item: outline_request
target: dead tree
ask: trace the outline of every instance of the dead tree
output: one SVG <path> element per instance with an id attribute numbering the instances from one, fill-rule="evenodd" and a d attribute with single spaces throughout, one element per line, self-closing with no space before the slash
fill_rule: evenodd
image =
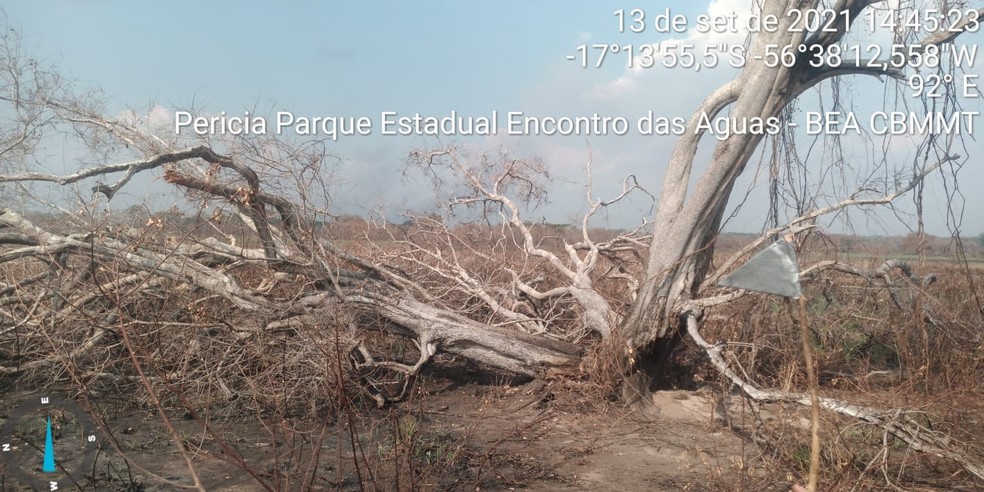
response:
<path id="1" fill-rule="evenodd" d="M 612 306 L 612 297 L 633 299 L 639 281 L 627 272 L 624 262 L 632 262 L 643 242 L 638 229 L 619 233 L 606 240 L 595 240 L 589 221 L 601 210 L 619 202 L 634 192 L 646 193 L 631 176 L 624 181 L 621 193 L 606 201 L 592 195 L 590 157 L 585 166 L 589 183 L 586 196 L 587 208 L 579 223 L 570 227 L 541 226 L 524 221 L 522 204 L 542 196 L 545 192 L 537 180 L 542 168 L 537 161 L 511 158 L 496 160 L 484 157 L 473 163 L 464 158 L 453 148 L 426 152 L 414 151 L 410 159 L 411 164 L 429 174 L 444 187 L 461 180 L 453 189 L 463 188 L 467 191 L 448 198 L 444 204 L 450 212 L 463 208 L 478 215 L 480 224 L 487 224 L 483 247 L 476 247 L 459 231 L 452 230 L 445 219 L 414 217 L 415 231 L 399 241 L 405 248 L 397 256 L 446 281 L 467 296 L 477 298 L 492 314 L 491 324 L 498 318 L 527 332 L 544 334 L 555 325 L 544 312 L 554 309 L 535 307 L 544 303 L 556 308 L 559 303 L 570 303 L 578 313 L 578 325 L 561 336 L 578 338 L 591 332 L 605 339 L 610 338 L 621 319 L 621 313 Z M 505 277 L 497 282 L 490 278 L 480 279 L 474 267 L 465 267 L 465 258 L 479 258 L 489 265 L 490 272 L 484 277 Z M 618 283 L 620 296 L 604 296 L 594 285 L 603 280 Z M 450 177 L 439 177 L 440 170 L 449 170 Z M 570 240 L 563 235 L 568 232 L 577 239 Z"/>
<path id="2" fill-rule="evenodd" d="M 441 302 L 414 278 L 378 259 L 346 251 L 316 226 L 328 213 L 315 205 L 311 185 L 324 185 L 315 178 L 325 154 L 316 148 L 284 150 L 284 142 L 237 139 L 207 142 L 180 142 L 159 136 L 143 122 L 106 117 L 92 101 L 71 95 L 53 73 L 17 58 L 8 41 L 1 99 L 16 116 L 0 136 L 0 195 L 8 205 L 16 195 L 62 210 L 43 225 L 8 207 L 0 211 L 0 264 L 23 275 L 10 275 L 0 287 L 0 337 L 30 331 L 32 335 L 16 354 L 0 354 L 0 373 L 15 373 L 72 362 L 110 337 L 120 325 L 145 323 L 104 299 L 157 295 L 164 285 L 173 292 L 192 291 L 195 303 L 216 300 L 240 317 L 229 332 L 243 340 L 274 330 L 287 330 L 297 323 L 319 323 L 333 307 L 355 312 L 360 327 L 411 339 L 420 354 L 415 362 L 381 361 L 363 351 L 356 336 L 348 340 L 358 369 L 378 367 L 413 375 L 435 354 L 446 351 L 491 367 L 534 377 L 549 367 L 577 364 L 580 346 L 540 335 L 544 319 L 525 314 L 476 283 L 459 261 L 437 265 L 427 258 L 437 250 L 419 248 L 412 251 L 420 263 L 472 293 L 499 318 L 476 320 Z M 515 177 L 507 163 L 504 174 L 485 182 L 460 165 L 457 170 L 469 181 L 472 194 L 458 202 L 492 204 L 517 237 L 516 249 L 551 266 L 564 282 L 544 289 L 516 272 L 515 290 L 532 299 L 571 298 L 582 309 L 584 325 L 604 338 L 617 333 L 626 340 L 631 358 L 641 363 L 666 355 L 651 348 L 688 332 L 723 373 L 734 379 L 697 330 L 704 311 L 741 294 L 714 292 L 710 286 L 738 257 L 711 273 L 714 245 L 736 182 L 766 137 L 761 133 L 732 134 L 716 142 L 711 161 L 690 190 L 698 145 L 710 137 L 697 129 L 700 120 L 725 114 L 734 121 L 777 118 L 797 97 L 826 80 L 849 75 L 901 78 L 904 73 L 894 65 L 814 67 L 806 51 L 790 66 L 766 64 L 766 47 L 831 46 L 844 40 L 847 30 L 840 16 L 833 29 L 813 33 L 793 25 L 789 11 L 827 5 L 856 19 L 877 3 L 870 0 L 760 2 L 761 15 L 778 18 L 778 29 L 753 34 L 746 65 L 735 79 L 713 92 L 696 110 L 668 160 L 642 276 L 625 279 L 636 296 L 627 313 L 616 312 L 596 288 L 598 258 L 615 245 L 596 242 L 587 235 L 589 213 L 579 228 L 583 241 L 561 245 L 566 258 L 539 245 L 513 202 L 497 185 Z M 95 210 L 144 175 L 154 175 L 182 191 L 199 210 L 215 213 L 196 222 L 192 232 L 170 236 L 155 231 L 161 222 L 152 216 L 144 227 L 102 226 Z M 888 203 L 918 186 L 928 175 L 956 158 L 944 143 L 935 147 L 937 157 L 913 170 L 901 183 L 806 213 L 762 236 L 809 228 L 811 219 L 851 206 Z M 100 163 L 66 174 L 43 172 L 36 153 L 46 132 L 80 137 Z M 54 343 L 47 330 L 71 317 L 87 320 L 70 353 L 46 354 L 44 345 Z M 40 198 L 36 187 L 51 183 L 77 192 L 83 213 Z M 851 409 L 853 415 L 904 435 L 913 429 Z M 950 42 L 970 20 L 948 32 L 913 40 L 924 46 Z M 752 398 L 801 400 L 798 396 L 757 393 L 736 381 Z M 261 269 L 263 281 L 250 283 L 242 272 L 247 265 Z M 937 452 L 937 440 L 910 439 L 916 448 Z M 233 235 L 218 222 L 232 216 L 243 227 Z M 966 459 L 963 465 L 980 477 L 981 467 Z M 277 293 L 277 285 L 291 284 L 290 294 Z M 849 408 L 832 401 L 829 407 Z M 593 207 L 605 204 L 590 198 Z"/>
<path id="3" fill-rule="evenodd" d="M 690 184 L 699 145 L 711 139 L 707 132 L 698 130 L 701 118 L 714 118 L 726 113 L 730 119 L 737 121 L 762 121 L 782 116 L 784 110 L 802 94 L 824 81 L 846 76 L 859 75 L 890 79 L 904 79 L 903 69 L 892 64 L 869 64 L 865 59 L 859 67 L 846 60 L 835 66 L 814 66 L 810 52 L 797 52 L 795 63 L 788 65 L 767 63 L 766 51 L 803 45 L 828 47 L 843 42 L 848 32 L 844 19 L 860 19 L 880 3 L 869 0 L 843 0 L 830 2 L 806 1 L 757 2 L 760 16 L 778 19 L 778 29 L 753 33 L 747 63 L 736 78 L 720 87 L 707 97 L 690 118 L 685 132 L 677 141 L 666 165 L 666 172 L 652 227 L 654 241 L 649 247 L 645 273 L 641 280 L 638 297 L 621 326 L 631 349 L 641 359 L 661 356 L 653 352 L 654 344 L 686 331 L 686 312 L 683 308 L 689 300 L 699 298 L 707 286 L 706 280 L 714 249 L 714 242 L 726 213 L 733 187 L 766 136 L 763 132 L 732 134 L 715 142 L 711 160 L 691 190 Z M 822 6 L 832 8 L 838 15 L 834 24 L 816 33 L 792 24 L 797 17 L 788 15 L 791 10 L 817 9 Z M 967 16 L 949 30 L 931 33 L 920 38 L 902 38 L 905 42 L 924 47 L 953 41 L 965 27 L 976 25 L 972 16 Z M 937 151 L 936 158 L 914 170 L 908 182 L 896 188 L 910 190 L 945 162 L 956 159 L 944 143 Z M 860 197 L 853 197 L 859 206 L 867 203 Z M 804 218 L 782 229 L 795 226 L 809 219 Z M 891 187 L 882 192 L 897 197 Z M 860 29 L 860 21 L 852 29 Z"/>

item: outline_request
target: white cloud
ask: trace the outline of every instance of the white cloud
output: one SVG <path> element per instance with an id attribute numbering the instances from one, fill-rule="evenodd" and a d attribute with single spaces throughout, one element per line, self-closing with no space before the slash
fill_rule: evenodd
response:
<path id="1" fill-rule="evenodd" d="M 117 120 L 121 123 L 132 127 L 144 129 L 152 129 L 173 124 L 174 118 L 174 112 L 171 110 L 159 105 L 154 105 L 145 112 L 138 112 L 131 109 L 124 110 L 117 116 Z"/>
<path id="2" fill-rule="evenodd" d="M 120 124 L 129 127 L 146 138 L 150 138 L 162 143 L 175 143 L 175 136 L 173 131 L 174 119 L 174 111 L 159 105 L 154 105 L 144 111 L 139 111 L 127 109 L 116 115 L 116 121 Z"/>

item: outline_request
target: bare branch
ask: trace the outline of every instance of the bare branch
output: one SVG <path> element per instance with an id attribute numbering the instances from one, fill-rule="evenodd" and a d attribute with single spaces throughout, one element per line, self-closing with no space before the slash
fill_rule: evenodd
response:
<path id="1" fill-rule="evenodd" d="M 981 19 L 984 19 L 984 8 L 976 10 L 976 17 L 972 16 L 965 16 L 957 23 L 944 30 L 941 30 L 928 36 L 917 44 L 924 50 L 926 46 L 933 45 L 938 45 L 951 42 L 966 31 L 972 24 L 979 25 Z"/>
<path id="2" fill-rule="evenodd" d="M 128 177 L 140 172 L 160 167 L 166 164 L 174 163 L 195 158 L 200 158 L 209 162 L 219 163 L 228 162 L 228 159 L 216 154 L 206 146 L 197 146 L 178 151 L 161 153 L 147 158 L 128 162 L 89 167 L 68 175 L 61 176 L 41 173 L 26 173 L 11 175 L 0 175 L 0 183 L 7 182 L 25 182 L 29 181 L 50 182 L 62 185 L 71 184 L 89 178 L 126 171 Z M 110 197 L 130 179 L 128 178 L 108 188 Z M 93 191 L 105 191 L 101 188 Z"/>
<path id="3" fill-rule="evenodd" d="M 951 439 L 944 435 L 926 428 L 913 420 L 905 417 L 905 409 L 882 410 L 859 406 L 833 398 L 820 398 L 820 406 L 829 411 L 856 418 L 884 429 L 911 446 L 915 450 L 948 458 L 960 464 L 969 472 L 984 480 L 984 464 L 968 457 L 955 448 Z M 775 390 L 763 390 L 756 387 L 735 372 L 721 355 L 725 345 L 708 343 L 699 333 L 698 312 L 689 312 L 687 316 L 687 332 L 697 345 L 703 349 L 717 370 L 752 399 L 758 401 L 783 401 L 796 403 L 805 406 L 810 406 L 811 400 L 809 395 Z"/>
<path id="4" fill-rule="evenodd" d="M 851 197 L 833 205 L 814 210 L 795 218 L 785 225 L 780 227 L 768 230 L 757 239 L 730 256 L 704 283 L 701 290 L 706 289 L 713 285 L 738 261 L 766 241 L 784 232 L 791 232 L 795 234 L 815 227 L 812 223 L 819 217 L 850 207 L 870 205 L 879 205 L 888 204 L 910 191 L 920 183 L 930 174 L 940 168 L 943 164 L 961 158 L 955 154 L 944 158 L 934 164 L 924 168 L 918 175 L 912 177 L 908 184 L 882 196 L 873 198 L 863 198 Z"/>

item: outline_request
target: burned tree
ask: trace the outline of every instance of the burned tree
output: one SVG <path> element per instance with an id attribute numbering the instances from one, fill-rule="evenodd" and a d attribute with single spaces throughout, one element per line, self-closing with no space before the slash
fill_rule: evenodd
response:
<path id="1" fill-rule="evenodd" d="M 496 370 L 537 378 L 551 367 L 580 367 L 584 339 L 620 342 L 614 358 L 648 368 L 666 357 L 677 339 L 689 334 L 719 370 L 753 398 L 801 402 L 801 394 L 757 390 L 720 356 L 721 347 L 705 341 L 698 328 L 710 308 L 739 299 L 744 293 L 715 290 L 716 281 L 761 244 L 780 234 L 809 232 L 817 218 L 852 207 L 889 204 L 945 166 L 959 161 L 953 139 L 928 138 L 911 170 L 886 171 L 897 179 L 861 186 L 828 204 L 799 196 L 789 220 L 778 221 L 757 240 L 714 268 L 712 255 L 737 182 L 769 137 L 761 132 L 735 133 L 716 141 L 710 161 L 690 188 L 691 176 L 698 172 L 698 147 L 711 139 L 699 122 L 723 116 L 738 121 L 781 119 L 800 96 L 825 82 L 851 76 L 877 76 L 892 84 L 905 76 L 904 66 L 920 49 L 907 50 L 903 62 L 818 65 L 807 45 L 821 50 L 844 43 L 853 28 L 844 19 L 858 19 L 880 5 L 869 0 L 757 2 L 758 15 L 777 19 L 776 29 L 752 33 L 746 63 L 735 79 L 718 88 L 697 108 L 667 161 L 665 178 L 647 237 L 635 231 L 598 239 L 588 222 L 600 209 L 642 189 L 634 179 L 626 180 L 621 194 L 604 201 L 588 193 L 588 209 L 570 237 L 555 237 L 523 219 L 520 202 L 542 191 L 530 176 L 539 170 L 529 161 L 510 159 L 470 166 L 455 149 L 413 153 L 414 165 L 428 173 L 448 171 L 461 181 L 463 193 L 448 200 L 449 207 L 477 209 L 485 224 L 482 249 L 463 230 L 434 217 L 415 217 L 407 231 L 387 227 L 389 242 L 354 248 L 330 236 L 331 211 L 326 197 L 329 156 L 320 142 L 288 142 L 258 135 L 188 141 L 158 131 L 148 117 L 132 111 L 108 117 L 96 99 L 74 95 L 55 72 L 23 59 L 10 32 L 4 34 L 0 126 L 0 259 L 5 275 L 0 286 L 0 374 L 31 375 L 54 366 L 85 388 L 104 379 L 127 380 L 132 369 L 120 354 L 159 362 L 158 381 L 209 385 L 230 399 L 242 389 L 257 390 L 257 374 L 271 381 L 268 347 L 282 347 L 281 357 L 293 364 L 279 375 L 314 392 L 327 370 L 323 360 L 342 352 L 358 374 L 386 371 L 410 379 L 438 353 L 457 355 Z M 119 221 L 109 206 L 125 191 L 155 179 L 180 192 L 181 208 Z M 945 30 L 924 35 L 899 30 L 896 40 L 924 48 L 952 42 L 962 31 L 974 29 L 982 11 L 940 2 L 969 14 Z M 53 172 L 45 161 L 45 138 L 71 138 L 90 162 L 71 172 Z M 841 401 L 824 400 L 827 407 L 911 437 L 912 428 Z M 380 333 L 402 338 L 415 354 L 395 361 L 374 353 L 369 340 Z M 811 33 L 788 12 L 822 7 L 834 12 L 836 21 Z M 175 342 L 131 346 L 129 336 L 137 333 Z M 942 440 L 910 438 L 917 448 L 937 452 Z M 50 184 L 68 191 L 75 199 L 49 199 Z M 981 467 L 958 453 L 956 460 L 980 477 Z M 771 62 L 766 53 L 789 53 L 789 63 Z M 380 404 L 402 397 L 383 394 Z M 251 370 L 222 372 L 230 366 Z M 205 367 L 215 358 L 221 368 Z M 644 377 L 639 392 L 649 389 Z"/>

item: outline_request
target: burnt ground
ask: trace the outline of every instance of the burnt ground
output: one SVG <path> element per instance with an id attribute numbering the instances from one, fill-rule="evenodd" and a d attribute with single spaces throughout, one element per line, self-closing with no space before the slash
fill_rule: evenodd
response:
<path id="1" fill-rule="evenodd" d="M 582 383 L 559 379 L 518 384 L 504 379 L 466 382 L 432 375 L 418 385 L 418 391 L 411 401 L 380 410 L 366 408 L 341 415 L 326 415 L 324 423 L 266 416 L 229 416 L 217 411 L 207 417 L 212 430 L 243 456 L 245 467 L 231 463 L 230 454 L 205 435 L 199 422 L 183 413 L 172 415 L 173 426 L 180 434 L 205 488 L 211 491 L 265 490 L 244 468 L 272 484 L 275 470 L 289 470 L 295 481 L 281 481 L 280 490 L 301 490 L 297 477 L 309 476 L 315 461 L 313 490 L 530 490 L 534 491 L 641 490 L 788 490 L 792 476 L 777 476 L 759 459 L 755 447 L 727 428 L 720 400 L 711 390 L 657 392 L 649 402 L 626 408 L 596 398 Z M 129 467 L 114 449 L 101 452 L 83 490 L 166 491 L 193 484 L 185 462 L 154 409 L 135 409 L 123 402 L 106 400 L 98 403 L 119 445 L 131 461 Z M 29 490 L 4 479 L 3 490 Z M 312 459 L 314 450 L 321 450 L 317 460 Z"/>

